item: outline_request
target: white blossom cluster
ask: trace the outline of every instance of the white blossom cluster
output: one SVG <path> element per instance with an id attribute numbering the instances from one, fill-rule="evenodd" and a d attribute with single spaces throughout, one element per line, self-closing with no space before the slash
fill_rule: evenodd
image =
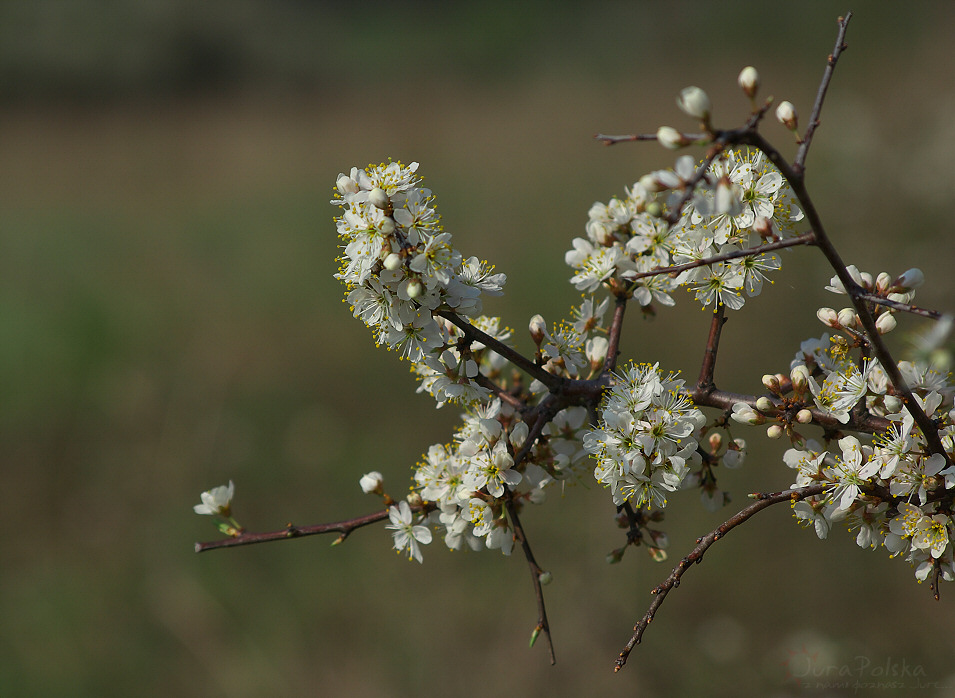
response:
<path id="1" fill-rule="evenodd" d="M 520 465 L 515 466 L 513 454 L 523 447 L 528 435 L 528 425 L 506 404 L 495 398 L 488 403 L 469 407 L 453 444 L 436 444 L 431 446 L 414 471 L 414 500 L 434 502 L 436 509 L 423 522 L 444 532 L 444 543 L 452 550 L 500 549 L 506 556 L 511 553 L 515 540 L 513 525 L 506 513 L 504 495 L 507 487 L 516 506 L 543 503 L 547 486 L 575 479 L 586 456 L 581 447 L 580 433 L 585 426 L 586 408 L 572 407 L 562 410 L 545 428 L 544 437 Z M 409 505 L 404 501 L 390 508 L 396 551 L 407 550 L 409 557 L 421 561 L 420 545 L 432 542 L 431 529 L 414 522 Z M 361 484 L 366 492 L 380 491 L 380 473 L 373 478 Z"/>
<path id="2" fill-rule="evenodd" d="M 837 439 L 838 450 L 824 449 L 819 443 L 794 435 L 794 447 L 784 454 L 784 463 L 797 472 L 793 488 L 825 483 L 825 494 L 795 503 L 795 518 L 805 525 L 811 525 L 820 538 L 827 537 L 834 523 L 844 522 L 861 548 L 883 546 L 894 556 L 902 556 L 916 567 L 916 578 L 925 580 L 937 566 L 944 580 L 955 580 L 952 542 L 955 537 L 955 525 L 950 506 L 940 502 L 955 493 L 955 441 L 955 385 L 950 374 L 924 362 L 900 361 L 897 367 L 921 408 L 936 426 L 947 457 L 931 451 L 924 435 L 892 386 L 882 366 L 874 359 L 854 359 L 849 348 L 863 330 L 854 309 L 821 308 L 817 314 L 820 320 L 839 334 L 803 342 L 793 361 L 791 375 L 795 398 L 810 401 L 820 410 L 846 425 L 855 413 L 887 418 L 891 425 L 866 444 L 853 435 Z M 921 272 L 913 269 L 895 278 L 884 272 L 874 277 L 851 266 L 847 268 L 853 280 L 865 290 L 897 302 L 910 303 L 923 279 Z M 765 423 L 767 417 L 742 402 L 734 407 L 734 420 L 752 424 Z M 884 334 L 896 327 L 892 309 L 876 305 L 875 317 L 878 330 Z M 842 283 L 834 276 L 827 289 L 838 294 L 846 294 Z"/>
<path id="3" fill-rule="evenodd" d="M 338 234 L 345 243 L 337 277 L 345 284 L 352 312 L 374 331 L 377 342 L 397 351 L 401 358 L 411 361 L 425 388 L 441 404 L 447 401 L 467 403 L 487 398 L 489 392 L 471 381 L 479 372 L 475 357 L 459 353 L 455 340 L 461 333 L 451 324 L 433 315 L 436 310 L 451 310 L 496 333 L 498 319 L 481 317 L 481 294 L 500 295 L 507 277 L 475 257 L 466 259 L 451 245 L 451 235 L 442 229 L 431 191 L 423 187 L 416 173 L 419 163 L 390 162 L 338 175 L 336 186 L 338 197 L 331 201 L 344 210 L 336 219 Z"/>
<path id="4" fill-rule="evenodd" d="M 744 304 L 743 293 L 751 297 L 760 294 L 766 274 L 781 267 L 778 255 L 768 252 L 715 263 L 686 270 L 674 278 L 666 274 L 638 277 L 642 273 L 756 247 L 765 242 L 795 235 L 795 225 L 805 217 L 796 204 L 791 187 L 761 151 L 744 148 L 725 151 L 711 163 L 705 174 L 696 184 L 675 225 L 669 225 L 664 217 L 679 204 L 696 175 L 696 165 L 690 155 L 678 158 L 674 169 L 651 172 L 625 191 L 626 197 L 592 205 L 586 227 L 586 238 L 576 238 L 564 261 L 576 272 L 570 282 L 581 291 L 593 292 L 602 286 L 629 287 L 637 301 L 645 307 L 654 301 L 662 305 L 674 305 L 671 292 L 682 285 L 692 292 L 703 307 L 720 303 L 737 310 Z"/>
<path id="5" fill-rule="evenodd" d="M 678 490 L 690 472 L 690 466 L 699 462 L 698 443 L 694 433 L 706 422 L 702 412 L 696 408 L 683 390 L 683 381 L 674 374 L 664 376 L 658 365 L 630 363 L 620 375 L 614 375 L 614 385 L 606 394 L 599 410 L 599 426 L 584 435 L 584 447 L 597 462 L 594 475 L 598 482 L 611 489 L 614 503 L 618 506 L 630 501 L 634 506 L 662 507 L 666 505 L 668 493 Z"/>

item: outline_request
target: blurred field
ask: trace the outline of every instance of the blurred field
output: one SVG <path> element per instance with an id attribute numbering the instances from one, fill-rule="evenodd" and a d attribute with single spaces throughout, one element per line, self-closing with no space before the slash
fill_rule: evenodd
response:
<path id="1" fill-rule="evenodd" d="M 376 506 L 357 486 L 361 473 L 378 468 L 395 495 L 405 489 L 410 465 L 434 442 L 448 440 L 457 415 L 416 394 L 406 367 L 381 350 L 341 302 L 330 194 L 337 172 L 385 159 L 418 160 L 458 249 L 488 259 L 508 274 L 507 295 L 485 306 L 521 334 L 532 313 L 559 320 L 577 298 L 562 258 L 595 200 L 608 200 L 646 171 L 671 164 L 672 155 L 651 144 L 600 148 L 591 135 L 653 130 L 662 123 L 691 127 L 672 105 L 679 88 L 696 83 L 713 96 L 720 126 L 742 121 L 748 106 L 734 84 L 739 68 L 751 62 L 763 73 L 764 90 L 807 114 L 843 7 L 820 1 L 785 9 L 745 3 L 596 3 L 581 7 L 495 3 L 454 10 L 427 4 L 360 13 L 305 3 L 82 4 L 93 16 L 51 2 L 3 8 L 0 115 L 0 615 L 0 696 L 289 696 L 482 695 L 493 685 L 513 695 L 791 695 L 807 692 L 785 674 L 793 653 L 814 652 L 833 666 L 861 657 L 923 665 L 929 681 L 952 686 L 951 589 L 936 604 L 904 563 L 859 550 L 842 531 L 825 543 L 795 527 L 786 509 L 770 510 L 717 545 L 668 600 L 623 673 L 612 675 L 612 662 L 667 570 L 634 550 L 612 568 L 603 559 L 621 541 L 606 492 L 576 489 L 523 516 L 539 561 L 555 574 L 547 599 L 559 664 L 549 667 L 544 648 L 526 649 L 537 616 L 523 558 L 427 549 L 422 567 L 397 558 L 381 528 L 360 531 L 335 550 L 319 538 L 196 555 L 191 544 L 219 535 L 190 510 L 202 490 L 234 479 L 241 523 L 258 530 L 351 517 Z M 928 280 L 918 303 L 952 311 L 955 238 L 949 233 L 955 151 L 951 5 L 939 2 L 908 8 L 873 2 L 857 9 L 809 165 L 809 185 L 845 259 L 873 272 L 922 267 Z M 800 340 L 822 334 L 812 309 L 838 301 L 821 290 L 830 274 L 810 251 L 789 254 L 778 282 L 727 324 L 718 383 L 741 392 L 757 391 L 759 374 L 785 369 Z M 623 356 L 696 375 L 708 318 L 682 296 L 677 309 L 649 322 L 632 317 Z M 778 444 L 754 448 L 753 454 L 727 481 L 740 505 L 746 492 L 789 485 Z M 666 520 L 674 559 L 731 513 L 706 515 L 691 496 L 676 500 Z M 765 130 L 792 153 L 783 129 L 768 123 Z M 49 41 L 50 50 L 30 46 L 31 35 Z"/>

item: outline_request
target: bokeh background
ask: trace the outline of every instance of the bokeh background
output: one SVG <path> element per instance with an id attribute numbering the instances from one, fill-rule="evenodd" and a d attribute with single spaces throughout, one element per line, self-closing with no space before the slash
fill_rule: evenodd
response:
<path id="1" fill-rule="evenodd" d="M 365 528 L 336 549 L 320 538 L 195 555 L 192 542 L 219 536 L 208 520 L 191 513 L 201 491 L 234 479 L 239 520 L 257 530 L 348 518 L 378 506 L 357 487 L 362 472 L 379 469 L 395 495 L 408 487 L 409 467 L 431 443 L 448 440 L 458 415 L 415 393 L 415 380 L 349 314 L 337 282 L 331 189 L 338 172 L 389 158 L 419 161 L 458 249 L 490 260 L 509 276 L 506 295 L 485 305 L 521 335 L 532 313 L 559 320 L 576 299 L 562 255 L 583 229 L 588 209 L 674 157 L 653 144 L 600 147 L 592 134 L 654 131 L 662 123 L 693 128 L 672 101 L 681 87 L 699 84 L 713 97 L 717 125 L 737 125 L 749 111 L 734 82 L 740 67 L 756 65 L 767 93 L 790 101 L 807 117 L 842 12 L 857 10 L 812 153 L 807 180 L 843 257 L 873 272 L 921 267 L 929 280 L 918 299 L 924 306 L 953 309 L 951 208 L 955 185 L 954 7 L 950 2 L 896 3 L 616 2 L 324 3 L 289 0 L 38 1 L 0 6 L 0 696 L 194 696 L 587 695 L 849 695 L 832 681 L 859 681 L 854 694 L 916 695 L 953 695 L 952 589 L 937 604 L 905 563 L 859 549 L 841 530 L 824 543 L 795 526 L 786 507 L 768 510 L 718 544 L 667 601 L 622 674 L 612 674 L 612 662 L 669 568 L 634 549 L 615 567 L 603 560 L 623 539 L 605 491 L 577 487 L 523 516 L 539 561 L 555 575 L 546 595 L 559 663 L 549 666 L 544 647 L 526 648 L 537 614 L 522 556 L 450 553 L 437 541 L 419 566 L 393 554 L 387 531 Z M 813 308 L 839 303 L 821 289 L 830 275 L 818 255 L 802 250 L 789 254 L 777 281 L 728 323 L 717 378 L 722 388 L 757 393 L 761 374 L 785 369 L 800 340 L 822 334 Z M 651 322 L 633 313 L 623 346 L 625 357 L 696 375 L 709 318 L 686 298 Z M 724 477 L 739 506 L 748 492 L 788 486 L 781 444 L 764 445 L 754 430 L 746 467 Z M 673 560 L 735 510 L 709 514 L 688 494 L 666 511 Z M 788 133 L 771 121 L 764 130 L 792 155 Z M 879 668 L 904 663 L 922 670 L 899 679 Z M 878 680 L 905 680 L 909 688 L 866 686 Z"/>

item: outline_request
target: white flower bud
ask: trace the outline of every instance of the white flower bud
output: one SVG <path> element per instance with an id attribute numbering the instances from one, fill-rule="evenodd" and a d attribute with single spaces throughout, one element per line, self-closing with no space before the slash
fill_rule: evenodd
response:
<path id="1" fill-rule="evenodd" d="M 386 236 L 392 235 L 395 231 L 396 225 L 393 219 L 389 217 L 385 217 L 382 221 L 381 225 L 379 229 L 382 234 Z"/>
<path id="2" fill-rule="evenodd" d="M 665 148 L 673 150 L 680 149 L 689 143 L 678 130 L 668 126 L 661 126 L 658 130 L 656 134 L 658 142 Z"/>
<path id="3" fill-rule="evenodd" d="M 791 369 L 790 378 L 795 389 L 801 392 L 805 390 L 808 385 L 810 374 L 808 367 L 804 365 L 799 365 Z"/>
<path id="4" fill-rule="evenodd" d="M 731 418 L 738 423 L 753 425 L 761 424 L 765 422 L 765 418 L 749 405 L 746 403 L 741 402 L 733 404 Z"/>
<path id="5" fill-rule="evenodd" d="M 775 406 L 773 402 L 768 397 L 762 396 L 757 399 L 756 404 L 756 409 L 764 413 L 771 412 L 775 412 Z"/>
<path id="6" fill-rule="evenodd" d="M 796 417 L 796 421 L 802 424 L 807 424 L 811 422 L 813 418 L 812 412 L 808 409 L 804 408 L 797 413 Z"/>
<path id="7" fill-rule="evenodd" d="M 529 331 L 534 342 L 539 345 L 543 341 L 546 330 L 546 324 L 540 313 L 532 317 L 529 323 Z"/>
<path id="8" fill-rule="evenodd" d="M 880 272 L 876 279 L 876 291 L 879 293 L 884 293 L 892 286 L 892 278 L 887 272 Z"/>
<path id="9" fill-rule="evenodd" d="M 388 271 L 393 271 L 401 267 L 402 262 L 399 254 L 395 253 L 391 253 L 383 260 L 383 265 Z"/>
<path id="10" fill-rule="evenodd" d="M 903 404 L 901 399 L 895 396 L 886 395 L 883 399 L 883 403 L 888 414 L 900 412 Z"/>
<path id="11" fill-rule="evenodd" d="M 354 194 L 358 192 L 359 188 L 356 182 L 349 176 L 343 174 L 339 176 L 336 182 L 336 186 L 339 192 L 344 195 Z"/>
<path id="12" fill-rule="evenodd" d="M 777 439 L 781 437 L 784 433 L 783 429 L 779 424 L 774 424 L 767 428 L 767 437 L 771 439 Z"/>
<path id="13" fill-rule="evenodd" d="M 549 584 L 553 579 L 553 574 L 549 571 L 545 571 L 540 573 L 538 578 L 539 582 L 542 586 Z"/>
<path id="14" fill-rule="evenodd" d="M 838 322 L 842 327 L 851 328 L 856 327 L 858 318 L 854 310 L 854 309 L 846 307 L 840 310 L 838 314 Z"/>
<path id="15" fill-rule="evenodd" d="M 924 280 L 924 274 L 919 268 L 911 268 L 900 275 L 895 281 L 893 286 L 905 290 L 909 290 L 917 288 L 923 284 Z"/>
<path id="16" fill-rule="evenodd" d="M 747 66 L 739 73 L 738 80 L 738 84 L 745 94 L 751 99 L 755 97 L 760 83 L 758 71 L 752 66 Z"/>
<path id="17" fill-rule="evenodd" d="M 887 334 L 896 328 L 897 322 L 893 313 L 883 313 L 876 321 L 876 327 L 880 335 Z"/>
<path id="18" fill-rule="evenodd" d="M 836 328 L 840 327 L 837 312 L 833 309 L 828 307 L 818 308 L 816 314 L 818 319 L 825 325 L 829 327 Z"/>
<path id="19" fill-rule="evenodd" d="M 701 89 L 693 85 L 682 90 L 677 100 L 677 105 L 682 111 L 690 116 L 697 118 L 703 121 L 707 121 L 710 115 L 711 103 L 707 94 Z"/>
<path id="20" fill-rule="evenodd" d="M 385 191 L 378 187 L 374 187 L 368 194 L 368 201 L 374 206 L 383 210 L 387 209 L 390 203 L 390 199 Z"/>
<path id="21" fill-rule="evenodd" d="M 424 289 L 420 281 L 413 279 L 408 282 L 406 289 L 406 293 L 409 299 L 413 299 L 419 297 L 423 293 Z"/>
<path id="22" fill-rule="evenodd" d="M 360 479 L 360 485 L 363 492 L 367 494 L 376 493 L 380 493 L 383 486 L 383 477 L 381 473 L 377 471 L 373 471 L 363 475 Z"/>
<path id="23" fill-rule="evenodd" d="M 515 448 L 521 448 L 525 442 L 529 432 L 528 426 L 526 422 L 520 421 L 513 425 L 508 434 L 508 439 Z"/>
<path id="24" fill-rule="evenodd" d="M 605 360 L 609 346 L 609 342 L 607 338 L 603 337 L 594 337 L 586 341 L 585 346 L 585 354 L 592 367 L 596 368 Z"/>
<path id="25" fill-rule="evenodd" d="M 642 176 L 639 181 L 640 186 L 644 188 L 647 192 L 654 193 L 667 190 L 669 188 L 662 182 L 653 173 L 649 173 Z"/>
<path id="26" fill-rule="evenodd" d="M 860 273 L 862 279 L 861 284 L 866 290 L 871 290 L 873 287 L 873 278 L 871 273 L 865 272 Z"/>
<path id="27" fill-rule="evenodd" d="M 787 101 L 783 101 L 777 106 L 776 113 L 776 117 L 778 121 L 791 131 L 795 131 L 798 127 L 798 119 L 795 108 L 791 102 Z"/>
<path id="28" fill-rule="evenodd" d="M 715 213 L 721 215 L 738 216 L 742 211 L 742 203 L 741 199 L 742 191 L 740 187 L 732 183 L 728 178 L 724 176 L 718 182 L 715 193 Z"/>
<path id="29" fill-rule="evenodd" d="M 762 376 L 761 381 L 764 387 L 774 392 L 778 391 L 780 387 L 778 378 L 774 375 L 766 374 Z"/>

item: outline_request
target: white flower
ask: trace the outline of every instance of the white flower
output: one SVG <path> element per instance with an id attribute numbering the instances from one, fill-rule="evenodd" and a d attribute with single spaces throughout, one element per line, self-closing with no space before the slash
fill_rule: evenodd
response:
<path id="1" fill-rule="evenodd" d="M 419 562 L 424 562 L 418 543 L 429 544 L 432 540 L 432 532 L 426 526 L 413 524 L 413 514 L 407 501 L 401 501 L 398 507 L 393 506 L 389 507 L 389 518 L 391 523 L 385 527 L 394 531 L 394 548 L 398 553 L 408 549 L 409 560 L 413 558 Z"/>
<path id="2" fill-rule="evenodd" d="M 201 493 L 201 497 L 202 503 L 194 506 L 194 510 L 196 514 L 205 515 L 213 515 L 228 518 L 231 516 L 231 504 L 234 494 L 234 485 L 231 479 L 227 486 L 219 486 L 207 491 Z"/>

